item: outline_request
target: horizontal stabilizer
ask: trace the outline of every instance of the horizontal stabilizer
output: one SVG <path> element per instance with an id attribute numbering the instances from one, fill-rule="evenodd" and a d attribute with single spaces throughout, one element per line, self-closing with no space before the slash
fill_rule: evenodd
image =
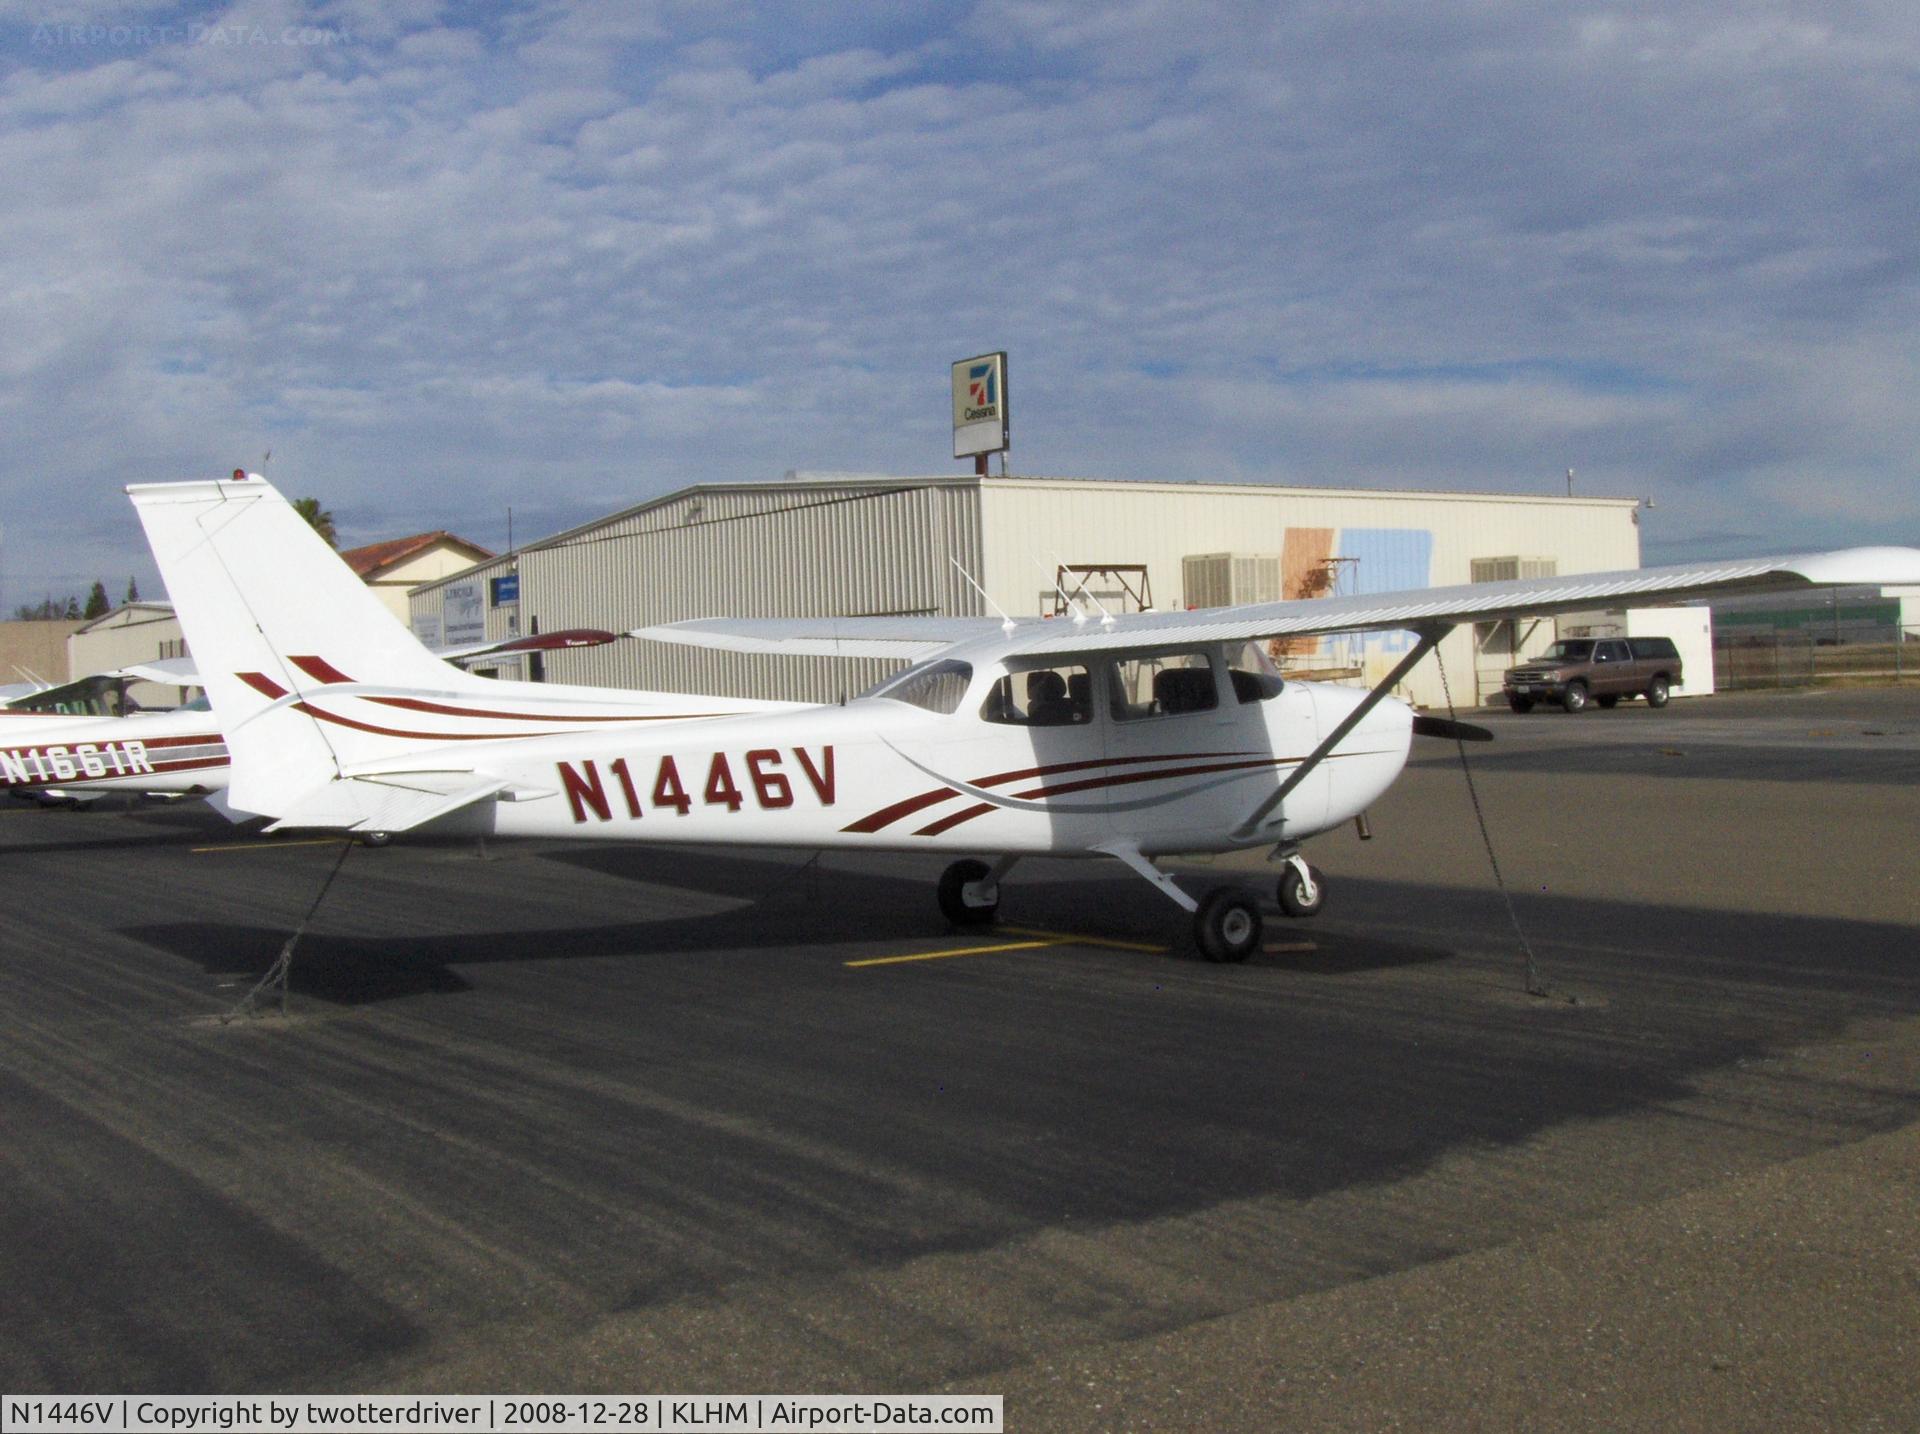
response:
<path id="1" fill-rule="evenodd" d="M 294 801 L 267 830 L 290 828 L 318 828 L 355 831 L 401 832 L 414 829 L 505 791 L 510 782 L 470 772 L 419 772 L 338 778 Z"/>
<path id="2" fill-rule="evenodd" d="M 197 661 L 190 657 L 162 658 L 150 662 L 130 663 L 114 674 L 147 681 L 156 684 L 180 687 L 202 687 Z"/>

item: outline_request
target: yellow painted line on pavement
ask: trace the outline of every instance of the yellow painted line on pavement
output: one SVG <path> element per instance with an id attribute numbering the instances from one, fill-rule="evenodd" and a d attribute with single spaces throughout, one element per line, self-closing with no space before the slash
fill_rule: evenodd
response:
<path id="1" fill-rule="evenodd" d="M 1164 944 L 1143 943 L 1101 936 L 1046 931 L 1042 930 L 1008 926 L 996 928 L 1017 935 L 1044 938 L 1056 944 L 1071 944 L 1140 952 L 1151 954 L 1164 954 L 1169 948 Z"/>
<path id="2" fill-rule="evenodd" d="M 920 962 L 968 956 L 1037 949 L 1063 944 L 1049 939 L 1024 941 L 954 949 L 925 953 L 919 953 L 864 959 L 842 963 L 848 969 Z"/>
<path id="3" fill-rule="evenodd" d="M 1014 927 L 995 927 L 996 931 L 1031 939 L 948 949 L 939 951 L 862 959 L 842 963 L 850 969 L 913 963 L 962 957 L 1071 946 L 1086 946 L 1161 954 L 1168 950 L 1166 946 L 1101 937 Z"/>
<path id="4" fill-rule="evenodd" d="M 341 838 L 322 838 L 267 842 L 231 843 L 214 846 L 190 848 L 193 854 L 281 849 L 291 847 L 343 844 Z"/>

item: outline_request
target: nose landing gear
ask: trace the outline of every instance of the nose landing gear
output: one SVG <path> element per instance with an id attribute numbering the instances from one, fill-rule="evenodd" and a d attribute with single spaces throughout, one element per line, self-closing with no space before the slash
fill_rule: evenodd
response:
<path id="1" fill-rule="evenodd" d="M 1284 854 L 1284 865 L 1276 886 L 1276 898 L 1283 912 L 1289 917 L 1302 918 L 1316 915 L 1324 905 L 1326 889 L 1322 872 L 1307 863 L 1303 855 L 1297 849 Z"/>

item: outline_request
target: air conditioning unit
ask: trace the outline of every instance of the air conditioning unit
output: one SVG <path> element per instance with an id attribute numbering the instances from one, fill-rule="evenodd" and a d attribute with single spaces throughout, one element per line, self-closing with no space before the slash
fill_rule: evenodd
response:
<path id="1" fill-rule="evenodd" d="M 1470 567 L 1472 583 L 1482 583 L 1553 577 L 1557 576 L 1557 558 L 1508 556 L 1472 559 Z"/>
<path id="2" fill-rule="evenodd" d="M 1250 554 L 1220 553 L 1183 556 L 1183 601 L 1188 608 L 1210 608 L 1250 603 L 1282 600 L 1282 560 L 1278 554 Z"/>

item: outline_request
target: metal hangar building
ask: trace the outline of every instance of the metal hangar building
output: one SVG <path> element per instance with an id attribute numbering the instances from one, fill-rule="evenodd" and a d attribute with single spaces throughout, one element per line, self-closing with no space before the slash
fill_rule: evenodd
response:
<path id="1" fill-rule="evenodd" d="M 991 613 L 976 586 L 1014 617 L 1061 614 L 1069 599 L 1118 612 L 1373 592 L 1640 566 L 1637 499 L 982 475 L 898 476 L 795 473 L 778 482 L 702 484 L 673 492 L 416 588 L 410 598 L 412 628 L 430 645 L 501 639 L 574 627 L 623 629 L 692 618 Z M 755 656 L 628 639 L 608 646 L 513 659 L 498 675 L 649 689 L 830 702 L 864 689 L 899 665 L 875 659 Z M 1422 705 L 1471 704 L 1497 692 L 1503 668 L 1552 639 L 1550 622 L 1536 632 L 1499 623 L 1461 629 L 1440 647 L 1446 680 L 1432 661 L 1412 673 L 1403 695 Z M 1389 633 L 1282 643 L 1273 655 L 1285 672 L 1368 683 L 1382 677 L 1413 640 Z"/>

